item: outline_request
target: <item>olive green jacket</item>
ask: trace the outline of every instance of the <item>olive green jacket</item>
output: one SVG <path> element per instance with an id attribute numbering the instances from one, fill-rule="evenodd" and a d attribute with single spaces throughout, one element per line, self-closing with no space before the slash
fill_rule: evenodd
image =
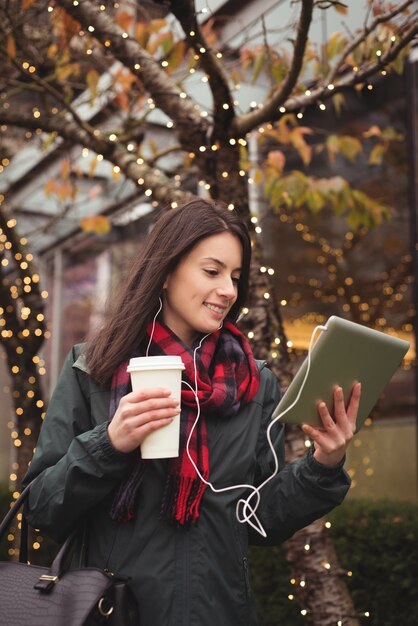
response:
<path id="1" fill-rule="evenodd" d="M 284 428 L 279 423 L 272 428 L 272 436 L 282 470 L 264 488 L 257 513 L 267 533 L 267 540 L 236 520 L 236 501 L 249 491 L 243 489 L 214 494 L 208 487 L 201 502 L 199 522 L 190 529 L 175 526 L 159 516 L 167 468 L 167 460 L 147 461 L 148 467 L 140 487 L 136 515 L 129 523 L 116 523 L 108 516 L 116 489 L 131 468 L 137 453 L 123 454 L 114 449 L 107 435 L 109 415 L 109 390 L 97 385 L 88 375 L 80 346 L 76 346 L 68 355 L 48 409 L 34 457 L 25 480 L 26 484 L 37 476 L 30 493 L 28 520 L 33 525 L 60 542 L 82 518 L 88 520 L 88 559 L 91 566 L 99 566 L 129 577 L 140 607 L 142 626 L 254 626 L 257 622 L 250 585 L 246 554 L 249 541 L 268 545 L 281 542 L 340 503 L 348 490 L 350 481 L 342 467 L 326 468 L 315 461 L 310 451 L 304 459 L 284 467 Z M 280 396 L 275 376 L 260 363 L 260 386 L 256 397 L 234 417 L 226 419 L 220 417 L 207 419 L 211 482 L 218 488 L 236 484 L 258 484 L 271 474 L 274 463 L 266 441 L 266 429 Z"/>

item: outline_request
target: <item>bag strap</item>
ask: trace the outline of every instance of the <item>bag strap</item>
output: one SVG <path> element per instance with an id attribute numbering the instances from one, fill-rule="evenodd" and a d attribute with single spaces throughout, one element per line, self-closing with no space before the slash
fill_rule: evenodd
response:
<path id="1" fill-rule="evenodd" d="M 51 565 L 47 574 L 43 574 L 35 586 L 35 588 L 44 591 L 50 591 L 65 571 L 65 560 L 80 530 L 78 526 L 67 538 L 56 555 Z M 6 533 L 12 521 L 18 513 L 27 500 L 29 495 L 32 482 L 25 488 L 6 514 L 0 524 L 0 541 Z M 27 563 L 28 547 L 28 525 L 25 516 L 22 516 L 19 562 Z"/>

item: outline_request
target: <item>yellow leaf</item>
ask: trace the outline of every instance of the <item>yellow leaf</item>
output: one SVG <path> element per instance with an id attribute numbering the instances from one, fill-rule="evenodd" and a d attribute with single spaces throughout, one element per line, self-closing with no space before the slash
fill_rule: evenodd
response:
<path id="1" fill-rule="evenodd" d="M 89 176 L 91 179 L 94 175 L 98 162 L 97 156 L 96 156 L 94 157 L 93 157 L 90 163 L 89 170 Z"/>
<path id="2" fill-rule="evenodd" d="M 77 75 L 80 69 L 80 65 L 77 63 L 69 63 L 67 64 L 63 64 L 56 67 L 55 72 L 56 77 L 60 83 L 64 83 L 69 76 L 73 75 Z"/>
<path id="3" fill-rule="evenodd" d="M 130 27 L 132 24 L 134 17 L 132 14 L 127 11 L 123 11 L 118 13 L 117 13 L 114 18 L 118 25 L 120 26 L 122 30 L 127 31 L 128 31 Z"/>
<path id="4" fill-rule="evenodd" d="M 279 150 L 269 151 L 266 163 L 267 167 L 272 174 L 279 175 L 281 174 L 284 168 L 285 162 L 285 156 L 283 152 Z"/>
<path id="5" fill-rule="evenodd" d="M 167 21 L 164 19 L 153 19 L 148 25 L 148 29 L 151 34 L 157 32 L 166 26 L 167 26 Z"/>
<path id="6" fill-rule="evenodd" d="M 263 172 L 259 169 L 257 169 L 254 174 L 253 179 L 255 184 L 258 185 L 262 183 L 263 181 Z"/>
<path id="7" fill-rule="evenodd" d="M 99 80 L 100 75 L 99 74 L 95 69 L 92 69 L 87 72 L 86 80 L 87 84 L 91 94 L 90 104 L 91 102 L 91 105 L 97 96 L 97 88 Z"/>
<path id="8" fill-rule="evenodd" d="M 7 43 L 6 47 L 7 51 L 7 55 L 10 60 L 14 60 L 16 57 L 16 44 L 13 35 L 9 34 L 7 38 Z"/>
<path id="9" fill-rule="evenodd" d="M 71 167 L 69 159 L 64 159 L 61 164 L 60 171 L 60 175 L 63 180 L 68 179 L 69 176 L 71 171 Z"/>
<path id="10" fill-rule="evenodd" d="M 53 59 L 57 54 L 59 49 L 58 50 L 58 46 L 55 42 L 51 44 L 50 44 L 47 50 L 47 56 L 49 59 Z"/>
<path id="11" fill-rule="evenodd" d="M 336 2 L 333 6 L 337 12 L 343 15 L 347 15 L 348 11 L 348 6 L 340 2 Z"/>
<path id="12" fill-rule="evenodd" d="M 49 197 L 55 192 L 56 186 L 54 178 L 47 181 L 47 182 L 44 186 L 44 192 L 47 197 Z"/>
<path id="13" fill-rule="evenodd" d="M 90 233 L 94 233 L 100 235 L 104 235 L 108 233 L 111 229 L 111 225 L 107 217 L 100 215 L 95 215 L 97 216 L 88 217 L 81 219 L 81 227 L 84 232 Z"/>
<path id="14" fill-rule="evenodd" d="M 372 125 L 367 131 L 363 132 L 363 136 L 366 138 L 374 137 L 375 136 L 377 137 L 381 135 L 381 129 L 376 125 Z"/>
<path id="15" fill-rule="evenodd" d="M 142 47 L 146 47 L 149 37 L 149 33 L 147 29 L 147 24 L 144 22 L 138 22 L 135 27 L 135 38 Z"/>
<path id="16" fill-rule="evenodd" d="M 55 192 L 59 200 L 63 201 L 69 198 L 74 198 L 75 190 L 73 186 L 70 181 L 66 180 L 61 183 L 57 184 L 56 187 Z"/>

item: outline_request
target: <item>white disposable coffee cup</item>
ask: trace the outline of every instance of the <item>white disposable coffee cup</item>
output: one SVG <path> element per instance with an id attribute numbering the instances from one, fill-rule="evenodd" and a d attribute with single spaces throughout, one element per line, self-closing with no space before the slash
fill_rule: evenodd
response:
<path id="1" fill-rule="evenodd" d="M 172 397 L 176 399 L 180 406 L 181 390 L 181 375 L 185 367 L 180 356 L 161 355 L 163 356 L 139 357 L 131 358 L 127 370 L 130 374 L 133 391 L 152 388 L 164 388 L 170 390 Z M 151 459 L 179 457 L 180 413 L 174 417 L 172 422 L 150 433 L 141 444 L 141 455 L 143 459 Z"/>

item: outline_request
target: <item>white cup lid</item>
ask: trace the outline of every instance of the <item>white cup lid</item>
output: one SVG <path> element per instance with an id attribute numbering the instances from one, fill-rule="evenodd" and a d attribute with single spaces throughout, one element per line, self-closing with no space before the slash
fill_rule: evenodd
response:
<path id="1" fill-rule="evenodd" d="M 131 358 L 127 369 L 128 372 L 132 371 L 156 369 L 185 369 L 185 367 L 180 356 L 174 355 L 161 355 L 159 356 L 137 357 Z"/>

